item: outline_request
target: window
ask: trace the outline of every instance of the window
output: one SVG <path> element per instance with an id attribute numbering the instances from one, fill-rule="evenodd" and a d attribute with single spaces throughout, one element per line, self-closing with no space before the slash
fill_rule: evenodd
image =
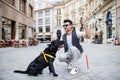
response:
<path id="1" fill-rule="evenodd" d="M 33 17 L 33 8 L 30 4 L 29 6 L 29 16 L 32 17 Z"/>
<path id="2" fill-rule="evenodd" d="M 41 18 L 42 19 L 38 19 L 38 25 L 43 25 L 43 19 Z"/>
<path id="3" fill-rule="evenodd" d="M 19 23 L 19 29 L 18 27 L 19 33 L 19 39 L 25 39 L 26 37 L 26 25 Z"/>
<path id="4" fill-rule="evenodd" d="M 14 5 L 14 0 L 4 0 L 13 5 Z"/>
<path id="5" fill-rule="evenodd" d="M 35 11 L 34 16 L 34 18 L 36 18 L 36 14 L 37 15 Z"/>
<path id="6" fill-rule="evenodd" d="M 45 16 L 49 16 L 50 14 L 50 10 L 46 10 L 45 12 Z"/>
<path id="7" fill-rule="evenodd" d="M 42 9 L 42 4 L 39 4 L 38 8 L 41 9 Z"/>
<path id="8" fill-rule="evenodd" d="M 38 17 L 43 17 L 43 12 L 38 12 Z"/>
<path id="9" fill-rule="evenodd" d="M 57 19 L 57 26 L 60 26 L 61 24 L 61 19 Z"/>
<path id="10" fill-rule="evenodd" d="M 57 9 L 57 15 L 61 15 L 61 9 Z"/>
<path id="11" fill-rule="evenodd" d="M 66 13 L 69 13 L 69 6 L 67 6 L 66 9 Z"/>
<path id="12" fill-rule="evenodd" d="M 76 7 L 74 2 L 72 5 L 72 10 L 75 10 L 75 6 Z"/>
<path id="13" fill-rule="evenodd" d="M 46 32 L 50 32 L 50 26 L 46 26 Z"/>
<path id="14" fill-rule="evenodd" d="M 25 14 L 26 2 L 25 0 L 24 0 L 20 0 L 20 11 L 24 12 Z"/>
<path id="15" fill-rule="evenodd" d="M 46 18 L 45 19 L 45 24 L 50 24 L 50 18 L 48 17 Z"/>
<path id="16" fill-rule="evenodd" d="M 34 20 L 34 24 L 36 27 L 36 20 Z"/>
<path id="17" fill-rule="evenodd" d="M 11 23 L 12 21 L 6 18 L 2 17 L 2 37 L 3 41 L 5 39 L 11 39 L 11 27 L 12 29 L 11 25 L 13 25 Z"/>
<path id="18" fill-rule="evenodd" d="M 13 5 L 14 5 L 14 0 L 4 0 Z"/>
<path id="19" fill-rule="evenodd" d="M 35 10 L 39 9 L 37 8 L 37 4 L 34 4 L 34 10 Z"/>
<path id="20" fill-rule="evenodd" d="M 43 32 L 43 29 L 41 25 L 38 29 L 40 31 L 38 32 Z"/>

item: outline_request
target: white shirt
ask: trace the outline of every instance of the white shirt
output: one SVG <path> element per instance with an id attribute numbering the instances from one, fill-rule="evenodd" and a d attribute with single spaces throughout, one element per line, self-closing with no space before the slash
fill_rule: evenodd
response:
<path id="1" fill-rule="evenodd" d="M 72 43 L 72 34 L 68 35 L 66 35 L 68 47 L 68 49 L 71 49 L 69 48 L 73 46 Z M 81 32 L 77 30 L 76 29 L 76 34 L 79 40 L 80 38 L 84 33 L 85 35 L 85 32 Z"/>

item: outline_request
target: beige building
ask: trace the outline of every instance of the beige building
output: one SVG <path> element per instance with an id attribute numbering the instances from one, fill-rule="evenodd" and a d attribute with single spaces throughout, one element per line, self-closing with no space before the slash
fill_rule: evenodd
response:
<path id="1" fill-rule="evenodd" d="M 54 23 L 53 21 L 54 28 L 54 32 L 56 32 L 59 28 L 62 32 L 63 33 L 64 33 L 63 22 L 64 19 L 71 19 L 73 22 L 73 26 L 79 29 L 80 29 L 80 25 L 79 22 L 81 17 L 83 17 L 84 20 L 86 20 L 86 16 L 85 18 L 86 12 L 85 6 L 86 4 L 86 0 L 64 0 L 66 1 L 56 3 L 53 8 L 54 10 Z M 55 38 L 55 34 L 53 34 L 54 36 Z"/>
<path id="2" fill-rule="evenodd" d="M 17 39 L 15 40 L 23 39 L 27 39 L 31 37 L 33 37 L 33 12 L 34 6 L 33 8 L 34 1 L 32 0 L 0 0 L 0 40 L 3 39 L 3 40 L 10 39 Z"/>
<path id="3" fill-rule="evenodd" d="M 54 23 L 53 23 L 55 30 L 54 28 L 55 32 L 54 30 L 55 33 L 57 29 L 61 29 L 62 31 L 62 33 L 64 33 L 63 26 L 62 28 L 63 22 L 63 20 L 66 19 L 71 19 L 73 21 L 74 25 L 78 30 L 80 27 L 79 21 L 82 16 L 84 22 L 85 20 L 88 25 L 88 27 L 91 31 L 91 41 L 94 40 L 97 42 L 95 43 L 106 43 L 108 39 L 115 38 L 116 38 L 120 39 L 120 26 L 119 28 L 120 24 L 120 0 L 64 0 L 66 1 L 56 3 L 54 6 Z"/>
<path id="4" fill-rule="evenodd" d="M 53 25 L 53 5 L 50 3 L 46 1 L 42 0 L 40 1 L 36 1 L 34 5 L 35 5 L 35 9 L 34 14 L 35 15 L 34 20 L 35 33 L 37 33 L 35 35 L 38 40 L 43 41 L 51 41 L 52 37 L 53 27 L 52 23 Z"/>
<path id="5" fill-rule="evenodd" d="M 87 18 L 88 22 L 88 26 L 90 29 L 92 33 L 92 39 L 96 39 L 95 40 L 99 39 L 99 42 L 102 43 L 106 43 L 106 40 L 111 38 L 115 38 L 116 36 L 116 0 L 88 0 L 87 7 L 87 12 L 88 10 L 87 14 L 88 12 Z"/>
<path id="6" fill-rule="evenodd" d="M 116 36 L 119 40 L 119 44 L 120 42 L 120 0 L 116 0 L 117 6 L 116 10 L 117 12 L 116 17 L 117 15 L 116 21 L 117 25 L 116 30 Z"/>
<path id="7" fill-rule="evenodd" d="M 60 2 L 58 3 L 53 5 L 53 15 L 54 13 L 53 20 L 53 29 L 54 27 L 53 32 L 53 39 L 57 38 L 56 37 L 56 32 L 58 29 L 62 30 L 62 34 L 63 32 L 62 27 L 63 21 L 65 16 L 64 15 L 65 12 L 64 11 L 65 7 L 64 9 L 64 2 Z"/>

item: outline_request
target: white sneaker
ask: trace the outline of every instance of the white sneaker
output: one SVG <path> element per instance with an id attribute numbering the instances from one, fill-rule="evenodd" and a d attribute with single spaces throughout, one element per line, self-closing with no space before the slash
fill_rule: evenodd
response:
<path id="1" fill-rule="evenodd" d="M 72 69 L 70 73 L 71 74 L 77 74 L 78 73 L 78 69 L 76 68 L 72 68 Z"/>
<path id="2" fill-rule="evenodd" d="M 70 65 L 69 63 L 67 69 L 72 69 L 73 67 L 73 66 L 70 62 Z"/>

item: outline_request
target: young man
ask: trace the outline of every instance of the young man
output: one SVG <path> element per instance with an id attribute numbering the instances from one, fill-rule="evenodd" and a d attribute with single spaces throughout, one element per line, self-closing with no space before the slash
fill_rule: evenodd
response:
<path id="1" fill-rule="evenodd" d="M 83 27 L 85 31 L 86 32 L 81 32 L 77 30 L 75 30 L 75 27 L 74 29 L 73 24 L 71 20 L 67 19 L 68 20 L 64 20 L 64 25 L 63 26 L 66 32 L 63 36 L 64 43 L 64 47 L 65 53 L 61 54 L 59 58 L 60 61 L 62 62 L 66 62 L 68 65 L 68 69 L 72 70 L 70 72 L 70 74 L 77 74 L 78 71 L 77 66 L 77 62 L 78 60 L 81 56 L 83 52 L 83 48 L 82 47 L 79 43 L 80 39 L 79 41 L 80 37 L 83 37 L 89 39 L 90 38 L 90 34 L 88 28 L 87 28 L 85 23 L 84 23 L 81 19 L 80 24 L 84 26 Z"/>

